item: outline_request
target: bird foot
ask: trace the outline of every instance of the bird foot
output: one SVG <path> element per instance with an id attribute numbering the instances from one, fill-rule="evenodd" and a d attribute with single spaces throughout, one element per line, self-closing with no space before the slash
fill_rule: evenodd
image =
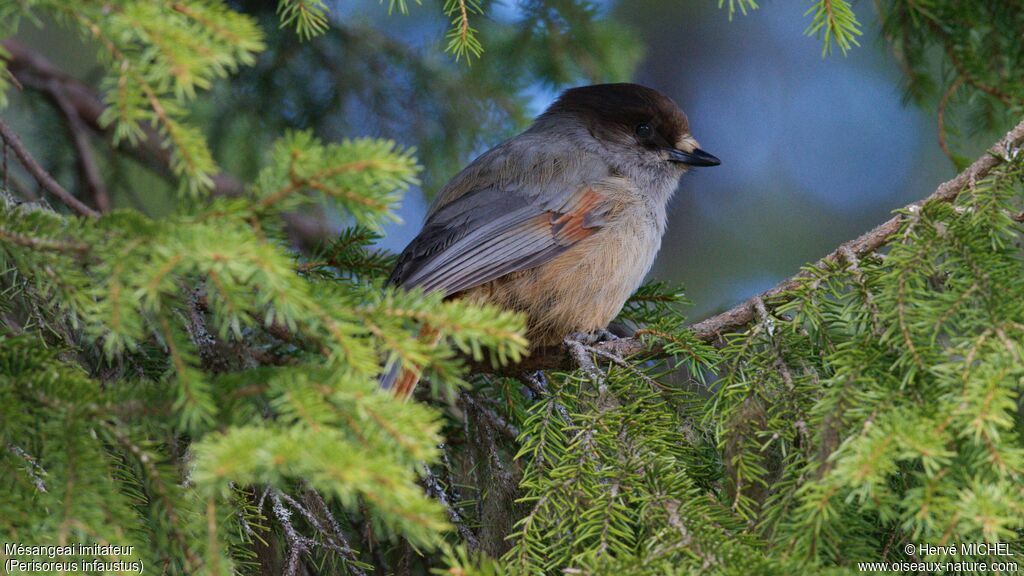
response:
<path id="1" fill-rule="evenodd" d="M 604 342 L 614 341 L 620 339 L 617 335 L 605 329 L 601 329 L 591 332 L 575 332 L 569 335 L 568 339 L 575 341 L 586 346 L 592 346 Z"/>

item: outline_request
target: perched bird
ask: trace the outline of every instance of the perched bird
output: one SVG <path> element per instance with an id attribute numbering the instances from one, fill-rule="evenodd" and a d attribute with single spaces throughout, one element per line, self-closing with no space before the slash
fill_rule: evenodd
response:
<path id="1" fill-rule="evenodd" d="M 397 286 L 443 292 L 447 297 L 460 298 L 524 312 L 528 319 L 528 337 L 533 348 L 559 343 L 570 333 L 604 330 L 642 281 L 656 257 L 666 225 L 666 207 L 682 176 L 692 166 L 717 166 L 721 161 L 700 149 L 685 116 L 672 100 L 655 90 L 635 84 L 622 83 L 587 86 L 566 90 L 526 131 L 484 153 L 453 178 L 440 192 L 428 213 L 421 231 L 402 253 L 389 281 Z M 400 396 L 409 397 L 419 378 L 414 372 L 393 369 L 380 383 Z M 427 327 L 420 337 L 437 338 Z"/>

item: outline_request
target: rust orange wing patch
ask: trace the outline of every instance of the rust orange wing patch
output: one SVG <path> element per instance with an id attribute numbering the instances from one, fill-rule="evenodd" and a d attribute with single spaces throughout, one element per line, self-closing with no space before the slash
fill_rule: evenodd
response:
<path id="1" fill-rule="evenodd" d="M 564 213 L 550 212 L 550 224 L 552 228 L 552 234 L 558 243 L 564 245 L 571 245 L 593 234 L 599 227 L 598 209 L 602 204 L 603 196 L 592 189 L 587 189 L 572 208 Z"/>

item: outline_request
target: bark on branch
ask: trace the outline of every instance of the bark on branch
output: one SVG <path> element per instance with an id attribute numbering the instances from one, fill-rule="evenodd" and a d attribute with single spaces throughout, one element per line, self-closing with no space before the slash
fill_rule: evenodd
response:
<path id="1" fill-rule="evenodd" d="M 28 151 L 19 138 L 4 122 L 0 121 L 0 140 L 3 146 L 9 146 L 24 167 L 37 181 L 42 188 L 56 197 L 66 205 L 82 216 L 95 217 L 99 214 L 76 198 L 66 190 L 47 172 L 43 169 Z"/>

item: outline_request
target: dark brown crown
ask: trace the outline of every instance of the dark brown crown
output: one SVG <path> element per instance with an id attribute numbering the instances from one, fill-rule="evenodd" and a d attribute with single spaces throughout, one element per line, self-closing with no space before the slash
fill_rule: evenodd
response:
<path id="1" fill-rule="evenodd" d="M 654 89 L 632 83 L 617 83 L 586 86 L 567 90 L 546 110 L 545 115 L 572 114 L 584 119 L 592 128 L 616 129 L 631 132 L 641 123 L 648 123 L 666 143 L 673 144 L 689 131 L 687 118 L 672 100 Z"/>

